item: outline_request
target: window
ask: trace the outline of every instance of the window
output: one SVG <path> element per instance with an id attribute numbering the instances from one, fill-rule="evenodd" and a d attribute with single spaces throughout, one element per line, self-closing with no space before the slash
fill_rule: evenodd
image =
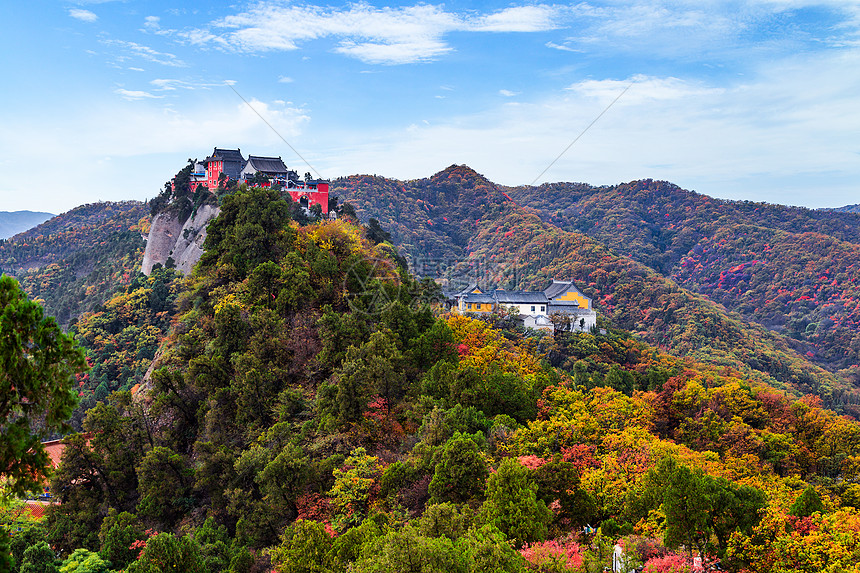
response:
<path id="1" fill-rule="evenodd" d="M 472 308 L 472 303 L 468 303 L 467 306 L 467 307 L 470 311 Z"/>
<path id="2" fill-rule="evenodd" d="M 545 311 L 545 306 L 541 306 L 540 310 L 542 313 L 547 311 Z"/>
<path id="3" fill-rule="evenodd" d="M 535 306 L 531 306 L 531 312 L 534 313 L 535 311 Z"/>

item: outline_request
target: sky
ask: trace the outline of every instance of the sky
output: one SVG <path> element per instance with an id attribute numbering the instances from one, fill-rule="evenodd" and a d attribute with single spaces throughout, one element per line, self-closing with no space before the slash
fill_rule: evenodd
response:
<path id="1" fill-rule="evenodd" d="M 305 3 L 276 0 L 187 2 L 86 0 L 63 2 L 33 0 L 6 5 L 0 24 L 0 170 L 0 211 L 31 210 L 59 213 L 85 203 L 153 198 L 189 158 L 204 159 L 216 147 L 241 149 L 244 155 L 280 156 L 291 169 L 329 179 L 355 174 L 376 174 L 403 180 L 426 178 L 453 164 L 466 164 L 496 183 L 512 185 L 565 181 L 607 185 L 647 178 L 664 180 L 713 197 L 831 208 L 860 201 L 860 0 L 662 1 L 587 1 L 558 4 L 463 1 L 454 3 L 410 2 Z"/>

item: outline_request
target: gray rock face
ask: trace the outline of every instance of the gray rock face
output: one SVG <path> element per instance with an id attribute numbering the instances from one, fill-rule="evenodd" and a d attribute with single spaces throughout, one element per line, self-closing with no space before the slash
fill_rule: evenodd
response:
<path id="1" fill-rule="evenodd" d="M 169 257 L 175 261 L 175 267 L 184 274 L 188 274 L 202 255 L 207 225 L 221 211 L 218 207 L 211 205 L 203 205 L 198 210 L 196 214 L 185 221 L 180 221 L 175 214 L 160 213 L 153 219 L 142 264 L 142 273 L 149 275 L 154 265 L 159 263 L 165 266 Z"/>

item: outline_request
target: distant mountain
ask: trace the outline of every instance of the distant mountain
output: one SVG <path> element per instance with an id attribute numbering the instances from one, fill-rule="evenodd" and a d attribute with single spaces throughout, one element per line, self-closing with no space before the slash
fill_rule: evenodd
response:
<path id="1" fill-rule="evenodd" d="M 758 203 L 718 201 L 662 182 L 642 181 L 611 187 L 565 184 L 513 189 L 497 186 L 466 166 L 453 166 L 429 178 L 404 182 L 358 175 L 333 181 L 332 191 L 353 205 L 361 218 L 376 217 L 409 259 L 415 273 L 462 284 L 472 278 L 487 286 L 510 288 L 543 288 L 553 278 L 573 278 L 595 302 L 597 311 L 619 327 L 628 329 L 675 355 L 688 356 L 801 392 L 817 394 L 837 409 L 855 400 L 856 372 L 849 367 L 860 362 L 860 336 L 853 315 L 853 270 L 860 268 L 860 220 L 855 214 L 838 214 Z M 763 260 L 755 281 L 735 279 L 737 265 Z M 708 278 L 689 273 L 690 265 Z M 825 273 L 818 263 L 835 267 Z M 725 270 L 731 280 L 718 280 Z M 741 227 L 755 224 L 756 233 Z M 844 299 L 831 298 L 844 290 Z M 725 307 L 708 299 L 708 293 Z"/>
<path id="2" fill-rule="evenodd" d="M 25 210 L 12 212 L 4 211 L 0 211 L 0 239 L 6 239 L 31 228 L 53 217 L 53 214 L 44 212 L 34 212 Z"/>
<path id="3" fill-rule="evenodd" d="M 837 208 L 829 209 L 830 210 L 838 212 L 860 213 L 860 204 L 852 204 L 854 205 L 849 205 Z"/>
<path id="4" fill-rule="evenodd" d="M 128 286 L 139 268 L 145 245 L 144 236 L 149 226 L 149 210 L 142 201 L 104 202 L 84 205 L 49 220 L 0 244 L 0 271 L 15 276 L 30 296 L 41 301 L 48 314 L 55 316 L 61 325 L 66 325 L 81 314 L 94 309 L 119 289 Z"/>

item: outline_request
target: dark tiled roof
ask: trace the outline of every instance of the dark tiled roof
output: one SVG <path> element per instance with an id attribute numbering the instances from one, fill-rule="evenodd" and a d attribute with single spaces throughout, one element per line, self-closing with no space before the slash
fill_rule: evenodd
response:
<path id="1" fill-rule="evenodd" d="M 251 156 L 249 155 L 247 163 L 257 171 L 259 172 L 275 174 L 287 174 L 289 170 L 280 157 L 273 157 Z"/>
<path id="2" fill-rule="evenodd" d="M 543 292 L 513 291 L 496 290 L 493 294 L 494 299 L 501 304 L 547 304 L 548 300 L 546 296 Z"/>
<path id="3" fill-rule="evenodd" d="M 455 296 L 464 296 L 478 289 L 482 294 L 483 292 L 477 285 L 477 283 L 471 283 L 465 288 L 455 293 Z"/>
<path id="4" fill-rule="evenodd" d="M 494 298 L 492 296 L 485 294 L 468 293 L 464 296 L 463 300 L 468 303 L 489 303 L 491 304 L 495 302 Z"/>
<path id="5" fill-rule="evenodd" d="M 231 180 L 238 180 L 240 173 L 246 162 L 239 149 L 234 150 L 214 148 L 212 156 L 206 158 L 205 163 L 212 161 L 223 161 L 223 171 Z"/>
<path id="6" fill-rule="evenodd" d="M 553 280 L 552 284 L 548 288 L 544 290 L 544 294 L 545 294 L 547 298 L 552 298 L 561 294 L 569 290 L 570 287 L 574 285 L 569 281 L 559 281 Z"/>
<path id="7" fill-rule="evenodd" d="M 214 148 L 213 154 L 209 157 L 205 161 L 220 160 L 227 162 L 238 162 L 244 164 L 245 160 L 241 153 L 240 149 L 226 149 Z"/>

